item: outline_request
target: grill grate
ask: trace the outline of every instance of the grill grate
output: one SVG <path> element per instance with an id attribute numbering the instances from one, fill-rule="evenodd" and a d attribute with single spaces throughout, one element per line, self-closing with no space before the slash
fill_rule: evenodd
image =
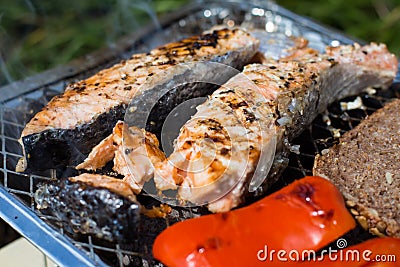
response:
<path id="1" fill-rule="evenodd" d="M 120 53 L 75 74 L 66 77 L 59 73 L 58 78 L 30 87 L 18 89 L 15 95 L 8 95 L 0 109 L 0 140 L 1 144 L 0 163 L 0 186 L 9 193 L 5 196 L 13 201 L 20 200 L 30 211 L 34 219 L 52 225 L 56 233 L 67 236 L 57 218 L 45 214 L 35 209 L 34 194 L 38 184 L 56 177 L 55 171 L 50 170 L 39 175 L 18 173 L 14 171 L 16 163 L 23 153 L 17 141 L 26 122 L 54 96 L 61 93 L 67 84 L 87 77 L 100 70 L 130 56 L 133 52 L 142 52 L 161 44 L 203 31 L 217 24 L 250 24 L 263 28 L 269 23 L 275 26 L 274 30 L 287 34 L 300 35 L 310 40 L 310 46 L 321 50 L 332 42 L 351 43 L 351 39 L 296 15 L 271 3 L 242 3 L 210 3 L 206 9 L 200 4 L 193 4 L 183 9 L 174 19 L 164 22 L 163 30 L 149 30 Z M 400 86 L 396 84 L 386 91 L 377 90 L 375 94 L 370 95 L 366 93 L 360 94 L 363 104 L 363 109 L 342 111 L 339 103 L 353 101 L 356 97 L 347 98 L 331 105 L 326 113 L 318 116 L 314 123 L 292 142 L 294 151 L 290 157 L 290 164 L 280 180 L 271 190 L 271 192 L 280 188 L 303 176 L 311 174 L 315 154 L 329 147 L 337 141 L 336 134 L 342 134 L 356 126 L 363 118 L 382 106 L 392 98 L 400 98 Z M 66 246 L 76 246 L 92 261 L 98 265 L 107 264 L 115 266 L 162 266 L 151 258 L 151 245 L 156 235 L 163 229 L 176 221 L 195 216 L 205 211 L 201 208 L 185 209 L 173 209 L 172 215 L 165 219 L 150 219 L 142 216 L 141 233 L 137 239 L 128 244 L 118 244 L 107 242 L 88 236 L 74 236 L 66 241 Z M 150 205 L 155 201 L 144 195 L 144 201 Z M 358 229 L 356 234 L 361 236 L 362 230 Z M 29 222 L 21 218 L 22 224 Z M 50 248 L 42 247 L 45 252 Z M 355 237 L 352 242 L 357 242 Z"/>

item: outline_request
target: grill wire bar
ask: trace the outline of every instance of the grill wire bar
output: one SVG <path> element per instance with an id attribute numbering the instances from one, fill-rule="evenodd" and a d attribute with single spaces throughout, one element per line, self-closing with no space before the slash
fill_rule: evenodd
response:
<path id="1" fill-rule="evenodd" d="M 19 82 L 0 88 L 0 128 L 0 216 L 14 228 L 51 258 L 55 262 L 60 265 L 83 266 L 163 266 L 151 257 L 151 242 L 142 243 L 138 240 L 133 240 L 131 244 L 120 244 L 101 242 L 89 236 L 72 239 L 57 222 L 57 218 L 41 213 L 36 207 L 34 196 L 38 183 L 56 178 L 52 171 L 39 175 L 14 172 L 15 166 L 22 153 L 18 140 L 26 122 L 54 96 L 61 93 L 67 84 L 90 76 L 96 72 L 128 57 L 133 53 L 146 52 L 153 47 L 191 35 L 195 35 L 217 24 L 226 24 L 232 20 L 238 25 L 243 22 L 250 23 L 257 27 L 261 27 L 271 20 L 275 25 L 276 31 L 284 33 L 289 29 L 293 35 L 303 36 L 310 41 L 310 46 L 319 50 L 337 40 L 342 44 L 353 43 L 355 40 L 333 30 L 318 24 L 269 2 L 262 1 L 222 3 L 204 1 L 188 5 L 167 18 L 161 19 L 162 31 L 150 26 L 116 44 L 115 49 L 108 49 L 89 55 L 92 59 L 87 65 L 85 60 L 57 68 Z M 336 143 L 338 136 L 353 128 L 363 119 L 392 99 L 400 97 L 400 77 L 398 73 L 394 85 L 388 90 L 376 90 L 376 94 L 360 93 L 363 105 L 360 109 L 344 111 L 340 109 L 340 102 L 353 101 L 357 96 L 347 98 L 331 105 L 325 113 L 318 116 L 311 126 L 292 142 L 294 149 L 291 154 L 289 166 L 279 181 L 271 190 L 272 192 L 303 176 L 312 174 L 312 167 L 315 155 Z M 200 209 L 173 210 L 173 216 L 157 223 L 157 227 L 164 228 L 177 221 L 202 214 Z M 151 222 L 149 218 L 149 229 L 144 228 L 140 234 L 146 240 L 153 240 L 156 234 L 151 228 Z M 349 244 L 359 242 L 355 237 Z M 330 126 L 325 122 L 330 120 Z"/>
<path id="2" fill-rule="evenodd" d="M 64 265 L 66 263 L 71 266 L 108 266 L 101 261 L 95 261 L 90 258 L 81 250 L 74 246 L 71 246 L 71 241 L 53 229 L 43 221 L 37 219 L 37 216 L 23 204 L 19 201 L 8 196 L 9 194 L 5 188 L 0 187 L 0 216 L 16 230 L 33 243 L 37 247 L 41 248 L 41 250 L 55 262 L 60 265 Z M 19 223 L 18 220 L 24 220 L 24 223 Z"/>

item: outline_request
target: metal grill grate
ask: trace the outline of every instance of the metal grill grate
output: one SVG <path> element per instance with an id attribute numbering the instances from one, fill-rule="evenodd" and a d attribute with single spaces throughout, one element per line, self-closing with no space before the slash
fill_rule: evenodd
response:
<path id="1" fill-rule="evenodd" d="M 273 4 L 264 2 L 263 4 L 251 3 L 238 3 L 222 4 L 212 3 L 208 5 L 195 4 L 181 10 L 174 18 L 164 22 L 163 30 L 148 29 L 140 35 L 140 39 L 135 39 L 117 54 L 101 60 L 94 64 L 69 76 L 59 70 L 52 71 L 56 78 L 43 82 L 25 83 L 26 88 L 17 88 L 13 95 L 9 93 L 3 98 L 3 104 L 0 109 L 1 142 L 0 165 L 0 188 L 6 191 L 2 196 L 12 203 L 20 201 L 29 209 L 24 218 L 14 218 L 11 213 L 2 215 L 7 221 L 19 226 L 33 222 L 37 223 L 39 228 L 43 228 L 50 223 L 55 231 L 47 233 L 53 237 L 60 239 L 66 248 L 73 246 L 83 252 L 83 257 L 90 259 L 87 263 L 99 265 L 107 264 L 115 266 L 146 266 L 159 264 L 151 258 L 151 246 L 156 234 L 172 223 L 205 212 L 201 209 L 175 209 L 166 220 L 142 217 L 142 228 L 138 239 L 128 244 L 117 244 L 98 240 L 89 236 L 75 236 L 71 238 L 62 239 L 58 235 L 65 238 L 66 234 L 56 218 L 42 213 L 35 208 L 34 193 L 39 183 L 56 177 L 55 171 L 50 170 L 39 175 L 17 173 L 13 170 L 22 153 L 18 140 L 25 123 L 55 95 L 60 94 L 68 83 L 88 77 L 97 71 L 131 55 L 132 53 L 145 51 L 152 47 L 203 31 L 217 24 L 226 24 L 232 21 L 237 25 L 243 23 L 265 28 L 266 23 L 271 22 L 276 26 L 274 30 L 289 34 L 300 35 L 310 40 L 310 46 L 322 50 L 324 46 L 336 41 L 343 43 L 352 43 L 351 39 L 296 15 Z M 283 175 L 281 180 L 272 188 L 271 192 L 305 175 L 310 175 L 315 155 L 336 142 L 335 134 L 342 134 L 357 125 L 363 118 L 382 106 L 392 98 L 400 97 L 400 87 L 396 84 L 386 91 L 378 91 L 372 95 L 362 93 L 363 109 L 341 111 L 340 101 L 331 105 L 326 114 L 318 116 L 312 125 L 293 141 L 294 152 L 291 154 L 290 165 Z M 60 265 L 65 258 L 59 255 L 61 251 L 53 251 L 44 245 L 39 246 L 44 251 L 57 259 Z M 27 232 L 22 233 L 38 245 L 38 241 Z M 342 100 L 342 102 L 354 101 L 355 97 Z M 147 196 L 143 196 L 150 204 L 152 200 Z M 14 88 L 9 86 L 0 90 L 9 90 Z M 326 124 L 330 120 L 330 126 Z M 70 257 L 67 263 L 71 263 Z"/>

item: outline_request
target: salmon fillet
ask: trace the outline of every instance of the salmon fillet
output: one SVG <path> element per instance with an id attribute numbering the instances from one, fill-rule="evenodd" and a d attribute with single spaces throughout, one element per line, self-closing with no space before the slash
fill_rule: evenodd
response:
<path id="1" fill-rule="evenodd" d="M 85 169 L 91 171 L 95 171 L 104 167 L 109 162 L 113 159 L 113 170 L 124 176 L 123 182 L 127 182 L 135 193 L 138 194 L 146 181 L 153 177 L 153 165 L 165 160 L 165 155 L 159 148 L 159 143 L 155 135 L 134 126 L 128 127 L 129 126 L 120 120 L 113 129 L 113 133 L 96 145 L 85 160 L 75 168 L 79 170 Z M 96 175 L 91 176 L 94 180 Z"/>
<path id="2" fill-rule="evenodd" d="M 179 189 L 179 196 L 184 200 L 200 205 L 208 203 L 209 210 L 213 212 L 224 212 L 238 206 L 249 193 L 249 186 L 253 194 L 260 194 L 276 180 L 280 171 L 287 165 L 288 143 L 295 137 L 321 112 L 326 109 L 328 104 L 345 96 L 356 94 L 370 86 L 387 86 L 392 82 L 396 74 L 398 61 L 395 56 L 389 53 L 385 45 L 371 44 L 363 47 L 357 44 L 337 47 L 328 47 L 325 54 L 315 54 L 288 61 L 283 60 L 279 61 L 270 60 L 264 64 L 255 64 L 246 66 L 242 74 L 236 75 L 211 95 L 205 103 L 197 107 L 197 112 L 181 129 L 173 152 L 168 159 L 156 165 L 154 181 L 160 190 Z"/>
<path id="3" fill-rule="evenodd" d="M 103 70 L 85 80 L 69 85 L 66 89 L 64 94 L 54 97 L 43 110 L 38 113 L 28 122 L 21 135 L 20 142 L 23 148 L 25 157 L 19 165 L 19 171 L 23 171 L 28 167 L 32 170 L 40 170 L 59 167 L 73 166 L 82 161 L 92 148 L 103 139 L 110 134 L 116 122 L 124 117 L 126 107 L 134 96 L 141 90 L 151 90 L 169 81 L 178 75 L 184 75 L 192 70 L 178 69 L 179 73 L 168 74 L 170 76 L 154 75 L 178 64 L 186 62 L 219 62 L 236 68 L 240 68 L 253 57 L 257 50 L 258 41 L 247 33 L 239 29 L 232 30 L 224 29 L 210 33 L 193 37 L 157 48 L 146 54 L 137 54 L 108 69 Z M 211 69 L 204 73 L 205 78 L 213 73 Z M 139 89 L 146 81 L 149 86 Z M 189 86 L 186 90 L 190 90 Z"/>

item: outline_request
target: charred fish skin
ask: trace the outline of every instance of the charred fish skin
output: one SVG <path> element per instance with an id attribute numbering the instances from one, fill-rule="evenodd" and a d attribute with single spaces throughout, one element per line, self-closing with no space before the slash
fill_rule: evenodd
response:
<path id="1" fill-rule="evenodd" d="M 237 29 L 231 30 L 226 29 L 190 38 L 155 49 L 146 54 L 137 54 L 126 60 L 87 79 L 68 86 L 63 95 L 53 98 L 44 109 L 33 117 L 22 132 L 20 141 L 25 155 L 25 161 L 22 168 L 34 171 L 67 166 L 75 166 L 83 160 L 93 146 L 110 134 L 116 122 L 124 118 L 125 108 L 138 92 L 140 87 L 146 80 L 150 79 L 149 86 L 144 90 L 151 90 L 168 82 L 168 78 L 172 79 L 175 77 L 159 77 L 158 73 L 178 64 L 188 62 L 219 62 L 240 69 L 251 59 L 256 52 L 259 42 L 244 31 Z M 189 87 L 183 89 L 189 97 L 193 94 L 206 94 L 210 93 L 210 87 L 198 86 L 198 90 L 192 92 Z M 173 95 L 167 98 L 174 98 Z"/>
<path id="2" fill-rule="evenodd" d="M 49 129 L 39 133 L 27 135 L 22 137 L 24 151 L 29 170 L 45 170 L 53 168 L 63 168 L 67 166 L 75 166 L 79 163 L 82 162 L 93 146 L 105 138 L 113 127 L 115 126 L 115 122 L 124 117 L 126 106 L 122 105 L 112 109 L 107 113 L 100 114 L 97 119 L 86 124 L 80 125 L 72 129 Z"/>
<path id="3" fill-rule="evenodd" d="M 204 158 L 200 163 L 204 162 L 202 171 L 191 172 L 190 165 L 199 166 L 198 151 L 202 150 L 201 140 L 212 138 L 217 148 L 222 147 L 227 143 L 232 143 L 223 151 L 235 151 L 231 159 L 235 161 L 233 156 L 241 153 L 245 156 L 246 150 L 254 152 L 248 158 L 250 167 L 229 193 L 208 205 L 211 212 L 223 212 L 238 206 L 244 197 L 251 195 L 260 195 L 274 183 L 288 161 L 284 159 L 288 152 L 288 143 L 305 129 L 320 112 L 326 109 L 327 105 L 337 99 L 358 93 L 370 86 L 384 87 L 390 85 L 397 73 L 397 59 L 385 46 L 372 43 L 361 48 L 358 44 L 327 49 L 326 54 L 305 57 L 289 61 L 271 61 L 264 64 L 247 65 L 242 73 L 252 82 L 258 86 L 258 90 L 250 90 L 243 78 L 238 75 L 232 78 L 224 86 L 231 89 L 219 89 L 203 104 L 199 106 L 193 118 L 208 118 L 226 126 L 226 128 L 243 125 L 250 137 L 247 145 L 242 145 L 241 139 L 234 134 L 229 137 L 215 138 L 214 127 L 209 127 L 204 119 L 197 124 L 189 121 L 182 128 L 173 153 L 169 158 L 170 162 L 166 161 L 156 166 L 157 170 L 155 180 L 161 190 L 177 188 L 174 184 L 183 185 L 180 189 L 180 198 L 196 203 L 203 202 L 211 192 L 225 189 L 215 185 L 216 176 L 229 182 L 230 177 L 240 176 L 236 171 L 226 176 L 227 165 L 227 154 L 216 155 L 214 159 Z M 258 189 L 250 193 L 248 188 L 260 154 L 263 149 L 258 143 L 270 143 L 272 138 L 276 138 L 276 146 L 275 161 L 272 165 L 271 172 Z M 256 127 L 257 122 L 270 126 L 274 134 L 262 138 L 263 132 L 260 127 Z M 217 164 L 207 165 L 211 161 L 220 163 L 217 169 Z M 238 122 L 234 122 L 232 114 L 236 114 Z M 209 151 L 202 151 L 201 155 L 210 155 Z M 258 113 L 254 112 L 249 106 L 254 106 Z M 231 108 L 223 110 L 224 105 Z M 238 160 L 236 165 L 243 164 Z"/>
<path id="4" fill-rule="evenodd" d="M 137 228 L 140 217 L 140 209 L 138 204 L 119 194 L 110 191 L 109 189 L 92 186 L 82 182 L 71 182 L 68 178 L 40 185 L 35 194 L 35 200 L 39 208 L 44 213 L 50 214 L 56 217 L 62 224 L 63 229 L 72 235 L 80 234 L 87 235 L 92 235 L 98 238 L 110 241 L 122 242 L 133 239 L 137 234 Z"/>

